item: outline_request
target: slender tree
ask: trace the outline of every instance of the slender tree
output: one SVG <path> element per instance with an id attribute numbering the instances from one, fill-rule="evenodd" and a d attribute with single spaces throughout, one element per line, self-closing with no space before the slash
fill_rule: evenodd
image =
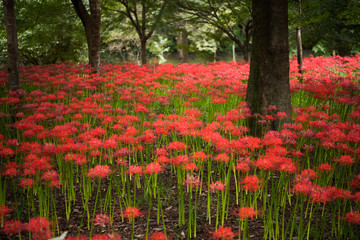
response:
<path id="1" fill-rule="evenodd" d="M 148 40 L 153 34 L 155 30 L 158 26 L 164 13 L 166 7 L 169 1 L 170 0 L 115 0 L 121 5 L 116 9 L 110 9 L 110 7 L 104 6 L 109 10 L 117 12 L 121 14 L 127 18 L 135 29 L 139 37 L 140 45 L 141 64 L 146 64 L 147 62 L 146 45 Z"/>
<path id="2" fill-rule="evenodd" d="M 303 55 L 302 41 L 301 34 L 301 28 L 299 25 L 296 29 L 297 48 L 297 57 L 299 73 L 302 73 Z M 301 14 L 301 0 L 298 0 L 298 14 Z"/>
<path id="3" fill-rule="evenodd" d="M 195 21 L 199 24 L 209 24 L 226 34 L 241 50 L 244 57 L 244 61 L 248 61 L 249 57 L 248 50 L 249 50 L 250 40 L 252 36 L 252 28 L 253 22 L 251 18 L 251 5 L 249 0 L 217 0 L 205 1 L 183 0 L 176 0 L 178 7 L 185 13 L 193 17 L 192 21 Z M 240 31 L 241 37 L 238 35 Z"/>
<path id="4" fill-rule="evenodd" d="M 282 122 L 289 122 L 291 118 L 291 103 L 289 77 L 289 54 L 288 31 L 288 1 L 284 0 L 280 1 L 276 0 L 253 0 L 252 3 L 254 27 L 252 46 L 252 51 L 250 67 L 250 74 L 247 89 L 246 100 L 251 111 L 254 117 L 250 119 L 250 127 L 252 132 L 255 133 L 255 129 L 259 129 L 257 116 L 269 114 L 268 106 L 276 106 L 279 112 L 284 112 L 288 116 Z M 272 129 L 278 129 L 279 120 L 273 122 Z M 255 134 L 259 134 L 258 130 Z"/>
<path id="5" fill-rule="evenodd" d="M 71 0 L 72 3 L 77 14 L 81 20 L 85 30 L 88 48 L 88 53 L 89 63 L 94 69 L 96 73 L 100 73 L 101 68 L 100 67 L 100 52 L 101 42 L 100 38 L 101 16 L 100 6 L 98 0 L 89 0 L 90 14 L 86 8 L 82 0 Z"/>
<path id="6" fill-rule="evenodd" d="M 15 11 L 14 4 L 14 0 L 3 0 L 6 28 L 7 35 L 8 63 L 8 89 L 14 91 L 15 91 L 21 88 L 20 82 L 19 71 L 19 57 L 18 44 L 17 31 Z"/>

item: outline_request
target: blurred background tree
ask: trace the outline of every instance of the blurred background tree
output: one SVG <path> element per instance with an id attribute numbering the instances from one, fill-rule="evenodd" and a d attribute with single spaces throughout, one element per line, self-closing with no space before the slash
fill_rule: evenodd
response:
<path id="1" fill-rule="evenodd" d="M 155 1 L 145 0 L 99 0 L 101 11 L 101 58 L 107 62 L 134 62 L 141 64 L 153 59 L 174 63 L 185 62 L 213 62 L 214 56 L 217 61 L 250 60 L 250 53 L 252 46 L 252 0 L 159 0 Z M 85 31 L 81 21 L 74 10 L 71 0 L 16 0 L 15 7 L 18 29 L 19 59 L 21 64 L 48 64 L 66 61 L 79 62 L 88 62 L 88 54 Z M 360 0 L 321 0 L 317 1 L 301 0 L 301 13 L 297 12 L 300 0 L 289 0 L 289 40 L 290 56 L 297 56 L 297 28 L 301 26 L 302 45 L 304 49 L 304 56 L 311 54 L 328 56 L 333 54 L 346 55 L 360 53 Z M 0 63 L 3 69 L 7 60 L 7 52 L 6 33 L 3 6 L 0 10 L 1 27 L 0 32 Z M 84 5 L 89 12 L 89 0 L 83 0 Z"/>

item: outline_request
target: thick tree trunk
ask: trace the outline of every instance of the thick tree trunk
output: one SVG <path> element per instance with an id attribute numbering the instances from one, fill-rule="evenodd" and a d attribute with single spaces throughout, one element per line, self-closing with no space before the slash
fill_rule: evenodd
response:
<path id="1" fill-rule="evenodd" d="M 233 40 L 232 49 L 233 61 L 236 62 L 236 56 L 235 47 L 235 43 Z"/>
<path id="2" fill-rule="evenodd" d="M 181 63 L 187 63 L 188 61 L 188 34 L 185 29 L 185 23 L 183 23 L 180 25 L 184 27 L 179 31 L 177 39 L 177 50 L 179 55 L 179 59 Z"/>
<path id="3" fill-rule="evenodd" d="M 140 38 L 140 43 L 141 55 L 140 53 L 141 57 L 141 63 L 142 65 L 147 64 L 146 48 L 146 39 L 142 38 Z"/>
<path id="4" fill-rule="evenodd" d="M 300 74 L 302 73 L 303 55 L 302 41 L 301 34 L 301 28 L 299 25 L 296 29 L 297 48 L 297 52 L 298 70 Z M 299 0 L 298 7 L 298 13 L 301 14 L 301 0 Z"/>
<path id="5" fill-rule="evenodd" d="M 94 69 L 95 73 L 100 73 L 101 69 L 100 64 L 100 50 L 101 44 L 100 35 L 101 19 L 100 6 L 98 0 L 89 0 L 90 10 L 90 15 L 83 4 L 82 0 L 71 0 L 73 4 L 75 10 L 77 14 L 81 20 L 85 30 L 88 48 L 88 53 L 89 63 Z"/>
<path id="6" fill-rule="evenodd" d="M 100 58 L 101 41 L 100 37 L 101 21 L 101 17 L 100 6 L 98 0 L 91 0 L 89 1 L 90 5 L 91 28 L 91 45 L 89 53 L 89 62 L 92 67 L 94 67 L 96 73 L 100 73 L 101 69 L 100 66 L 101 56 Z"/>
<path id="7" fill-rule="evenodd" d="M 20 82 L 19 71 L 19 56 L 18 45 L 17 30 L 15 13 L 14 4 L 14 0 L 3 0 L 4 11 L 7 36 L 8 61 L 8 90 L 15 91 L 21 88 Z"/>
<path id="8" fill-rule="evenodd" d="M 246 100 L 251 111 L 254 117 L 250 118 L 250 127 L 252 132 L 257 135 L 261 134 L 258 119 L 256 116 L 261 115 L 271 114 L 267 107 L 271 105 L 276 105 L 278 112 L 285 112 L 287 116 L 280 123 L 289 122 L 291 118 L 291 103 L 289 77 L 289 60 L 288 27 L 288 1 L 284 0 L 280 1 L 276 0 L 270 0 L 266 1 L 260 0 L 253 0 L 252 4 L 253 14 L 253 33 L 252 50 L 250 68 L 250 73 L 247 90 Z M 280 120 L 275 120 L 270 127 L 275 130 L 279 127 Z"/>

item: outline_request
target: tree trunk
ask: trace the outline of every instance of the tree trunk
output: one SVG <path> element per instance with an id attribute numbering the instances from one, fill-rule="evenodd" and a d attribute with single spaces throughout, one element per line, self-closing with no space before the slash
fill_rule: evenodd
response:
<path id="1" fill-rule="evenodd" d="M 7 36 L 8 61 L 8 90 L 15 91 L 21 88 L 20 82 L 19 69 L 19 56 L 18 45 L 17 30 L 15 13 L 14 4 L 14 0 L 3 0 L 4 11 L 5 17 L 5 21 Z"/>
<path id="2" fill-rule="evenodd" d="M 281 120 L 281 124 L 291 120 L 291 103 L 289 77 L 289 60 L 288 27 L 288 0 L 281 1 L 275 0 L 261 1 L 263 0 L 253 0 L 252 5 L 253 13 L 253 39 L 250 69 L 250 74 L 247 89 L 246 100 L 253 116 L 250 120 L 250 128 L 253 134 L 258 135 L 263 134 L 260 132 L 261 126 L 259 124 L 257 116 L 263 116 L 271 113 L 267 107 L 271 105 L 276 105 L 278 112 L 285 112 L 287 117 Z M 279 128 L 280 120 L 275 120 L 271 125 L 271 129 L 275 130 Z"/>
<path id="3" fill-rule="evenodd" d="M 96 73 L 100 73 L 101 69 L 100 66 L 101 56 L 100 58 L 101 41 L 100 37 L 101 21 L 101 15 L 100 6 L 98 0 L 89 0 L 90 6 L 91 28 L 91 45 L 89 53 L 89 62 L 92 67 L 94 67 Z"/>
<path id="4" fill-rule="evenodd" d="M 186 32 L 185 25 L 186 25 L 185 23 L 181 23 L 181 29 L 178 34 L 177 43 L 177 50 L 179 55 L 179 59 L 181 63 L 187 63 L 188 61 L 188 33 Z"/>
<path id="5" fill-rule="evenodd" d="M 301 75 L 302 72 L 303 52 L 302 43 L 301 32 L 301 28 L 299 25 L 296 29 L 297 48 L 297 56 L 298 66 L 298 70 Z M 298 7 L 298 13 L 301 14 L 301 0 L 299 0 Z"/>
<path id="6" fill-rule="evenodd" d="M 88 49 L 88 55 L 89 63 L 94 69 L 95 73 L 100 73 L 101 69 L 100 64 L 100 52 L 101 42 L 100 37 L 101 19 L 100 6 L 98 0 L 89 0 L 90 10 L 90 15 L 88 12 L 82 1 L 83 0 L 71 0 L 73 4 L 75 10 L 77 14 L 81 20 L 84 27 L 87 41 Z"/>
<path id="7" fill-rule="evenodd" d="M 236 58 L 235 45 L 235 41 L 233 41 L 232 48 L 233 61 L 236 62 Z"/>
<path id="8" fill-rule="evenodd" d="M 141 65 L 147 64 L 146 48 L 146 39 L 142 38 L 140 38 L 141 50 Z"/>

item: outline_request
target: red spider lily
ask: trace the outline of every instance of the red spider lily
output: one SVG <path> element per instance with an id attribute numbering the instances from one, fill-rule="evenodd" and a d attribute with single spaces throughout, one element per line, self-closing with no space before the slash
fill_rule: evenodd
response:
<path id="1" fill-rule="evenodd" d="M 121 240 L 121 236 L 119 234 L 115 233 L 109 233 L 107 234 L 108 240 Z"/>
<path id="2" fill-rule="evenodd" d="M 215 239 L 226 240 L 230 240 L 232 239 L 237 235 L 231 231 L 231 227 L 224 227 L 222 226 L 218 228 L 217 231 L 212 234 L 212 238 Z"/>
<path id="3" fill-rule="evenodd" d="M 6 170 L 5 171 L 3 174 L 5 176 L 11 177 L 11 178 L 15 177 L 18 173 L 18 167 L 16 162 L 8 162 L 6 166 L 5 167 Z"/>
<path id="4" fill-rule="evenodd" d="M 229 156 L 225 153 L 220 153 L 222 154 L 218 154 L 215 159 L 216 161 L 221 162 L 228 162 L 230 160 Z"/>
<path id="5" fill-rule="evenodd" d="M 111 171 L 108 165 L 98 165 L 93 168 L 89 169 L 88 176 L 93 179 L 93 178 L 97 177 L 98 178 L 103 178 L 109 176 L 111 173 Z"/>
<path id="6" fill-rule="evenodd" d="M 237 171 L 248 172 L 250 169 L 249 164 L 245 162 L 239 162 L 236 166 L 235 168 Z"/>
<path id="7" fill-rule="evenodd" d="M 27 178 L 23 179 L 22 178 L 19 185 L 23 188 L 30 188 L 32 187 L 34 183 L 33 179 Z"/>
<path id="8" fill-rule="evenodd" d="M 246 218 L 253 218 L 259 214 L 259 211 L 256 211 L 252 208 L 254 207 L 244 207 L 240 208 L 238 212 L 235 215 L 239 217 L 242 221 L 243 220 Z"/>
<path id="9" fill-rule="evenodd" d="M 160 148 L 156 149 L 156 153 L 155 151 L 156 156 L 167 156 L 168 154 L 167 150 L 164 148 Z"/>
<path id="10" fill-rule="evenodd" d="M 214 183 L 210 184 L 210 192 L 219 191 L 224 191 L 225 189 L 225 183 L 224 185 L 221 181 L 217 181 Z"/>
<path id="11" fill-rule="evenodd" d="M 260 181 L 256 175 L 251 175 L 244 177 L 244 179 L 242 181 L 243 186 L 245 190 L 255 191 L 259 189 L 259 187 Z"/>
<path id="12" fill-rule="evenodd" d="M 8 216 L 6 215 L 8 214 L 12 211 L 5 205 L 0 205 L 0 218 Z"/>
<path id="13" fill-rule="evenodd" d="M 201 159 L 199 160 L 204 161 L 209 157 L 202 151 L 197 151 L 199 152 L 195 152 L 192 157 L 194 159 Z"/>
<path id="14" fill-rule="evenodd" d="M 186 185 L 195 187 L 200 185 L 201 184 L 200 179 L 201 178 L 194 176 L 190 175 L 189 174 L 185 180 L 185 183 Z"/>
<path id="15" fill-rule="evenodd" d="M 152 240 L 168 240 L 169 238 L 163 233 L 155 231 L 152 236 L 151 235 L 149 239 Z"/>
<path id="16" fill-rule="evenodd" d="M 186 149 L 188 147 L 184 144 L 186 143 L 175 141 L 177 142 L 170 142 L 168 146 L 168 149 L 173 150 L 182 151 Z"/>
<path id="17" fill-rule="evenodd" d="M 12 149 L 8 148 L 3 148 L 0 152 L 0 156 L 1 156 L 5 157 L 10 156 L 10 157 L 14 155 L 15 153 Z"/>
<path id="18" fill-rule="evenodd" d="M 141 213 L 139 209 L 134 207 L 127 207 L 125 211 L 124 212 L 124 216 L 128 218 L 129 221 L 134 219 L 134 218 L 138 217 L 142 215 L 144 215 L 144 213 Z"/>
<path id="19" fill-rule="evenodd" d="M 346 166 L 344 165 L 350 165 L 354 163 L 354 160 L 350 157 L 352 156 L 344 155 L 342 156 L 338 159 L 336 161 L 340 163 L 340 165 Z"/>
<path id="20" fill-rule="evenodd" d="M 352 212 L 348 212 L 345 218 L 346 221 L 350 224 L 360 224 L 360 213 L 357 211 L 350 211 Z"/>
<path id="21" fill-rule="evenodd" d="M 128 172 L 132 177 L 134 174 L 138 174 L 140 177 L 143 173 L 143 169 L 142 166 L 138 166 L 132 165 L 130 166 L 129 167 Z"/>
<path id="22" fill-rule="evenodd" d="M 20 221 L 14 220 L 10 220 L 12 221 L 5 221 L 4 224 L 3 230 L 6 235 L 13 234 L 18 234 L 22 231 L 24 230 L 24 223 L 23 225 Z"/>
<path id="23" fill-rule="evenodd" d="M 43 240 L 51 238 L 51 235 L 52 233 L 50 229 L 50 224 L 45 217 L 39 217 L 30 219 L 28 227 L 28 230 L 31 231 L 34 238 L 34 239 L 38 239 L 40 240 L 45 239 Z"/>
<path id="24" fill-rule="evenodd" d="M 108 240 L 108 236 L 106 235 L 97 234 L 92 237 L 91 238 L 90 240 Z"/>
<path id="25" fill-rule="evenodd" d="M 183 167 L 184 170 L 191 172 L 198 170 L 200 168 L 194 163 L 186 163 Z"/>
<path id="26" fill-rule="evenodd" d="M 355 175 L 353 179 L 350 183 L 350 185 L 354 188 L 360 188 L 360 174 L 356 174 L 358 175 Z"/>
<path id="27" fill-rule="evenodd" d="M 190 162 L 190 158 L 189 160 L 188 156 L 184 155 L 179 155 L 179 156 L 171 158 L 170 161 L 171 164 L 178 166 L 186 164 Z"/>
<path id="28" fill-rule="evenodd" d="M 160 156 L 154 161 L 162 165 L 168 164 L 170 160 L 169 159 L 168 157 L 164 156 Z"/>
<path id="29" fill-rule="evenodd" d="M 94 219 L 94 221 L 93 219 L 95 225 L 100 225 L 101 227 L 105 227 L 106 225 L 110 223 L 110 219 L 108 214 L 97 214 Z"/>
<path id="30" fill-rule="evenodd" d="M 327 173 L 331 171 L 332 170 L 331 166 L 327 163 L 322 163 L 324 164 L 320 164 L 318 167 L 318 170 L 322 172 L 326 172 Z"/>
<path id="31" fill-rule="evenodd" d="M 298 182 L 294 185 L 294 190 L 295 194 L 303 194 L 305 196 L 309 195 L 312 191 L 313 187 L 313 184 L 308 180 L 302 180 Z"/>
<path id="32" fill-rule="evenodd" d="M 146 166 L 145 171 L 148 174 L 155 174 L 153 173 L 157 174 L 161 172 L 162 170 L 163 172 L 163 170 L 160 164 L 158 162 L 156 163 L 151 163 Z"/>
<path id="33" fill-rule="evenodd" d="M 87 240 L 88 238 L 87 237 L 82 235 L 78 235 L 78 236 L 71 237 L 71 236 L 66 237 L 65 240 Z"/>
<path id="34" fill-rule="evenodd" d="M 310 169 L 306 169 L 302 171 L 300 175 L 303 177 L 307 177 L 311 179 L 313 179 L 317 177 L 316 172 L 314 170 Z"/>

